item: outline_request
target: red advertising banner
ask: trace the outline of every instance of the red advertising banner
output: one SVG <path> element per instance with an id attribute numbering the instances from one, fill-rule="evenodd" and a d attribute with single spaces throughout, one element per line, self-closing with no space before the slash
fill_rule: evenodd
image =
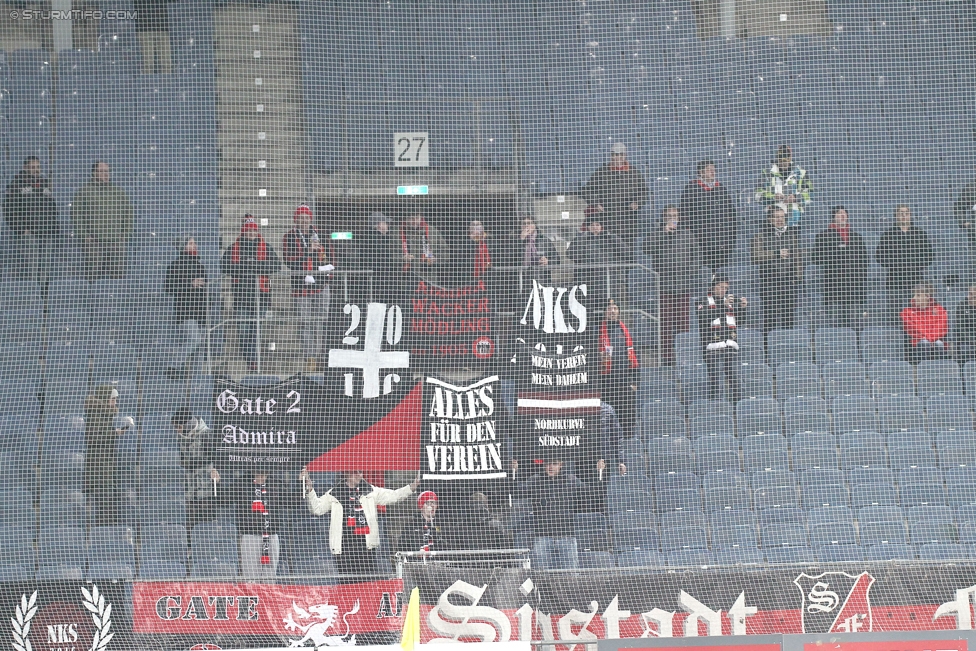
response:
<path id="1" fill-rule="evenodd" d="M 314 646 L 354 643 L 354 635 L 380 631 L 399 631 L 402 627 L 403 601 L 403 583 L 400 579 L 343 585 L 275 585 L 251 583 L 146 582 L 133 584 L 133 632 L 172 635 L 200 634 L 273 635 L 314 642 Z"/>

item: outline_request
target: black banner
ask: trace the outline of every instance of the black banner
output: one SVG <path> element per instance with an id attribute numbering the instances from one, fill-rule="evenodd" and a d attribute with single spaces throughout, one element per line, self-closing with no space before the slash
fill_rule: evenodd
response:
<path id="1" fill-rule="evenodd" d="M 321 403 L 322 391 L 310 381 L 295 377 L 276 385 L 248 386 L 239 384 L 227 379 L 217 378 L 214 388 L 214 428 L 217 438 L 217 467 L 268 465 L 270 469 L 287 470 L 301 467 L 313 451 L 313 424 L 317 415 L 321 418 L 325 413 L 325 405 Z"/>
<path id="2" fill-rule="evenodd" d="M 455 288 L 446 288 L 435 285 L 414 276 L 408 328 L 412 353 L 417 361 L 430 366 L 442 360 L 448 360 L 461 366 L 481 368 L 493 360 L 496 352 L 496 343 L 491 319 L 492 307 L 486 282 L 479 280 L 473 284 Z"/>
<path id="3" fill-rule="evenodd" d="M 499 376 L 492 375 L 461 385 L 431 376 L 425 379 L 424 404 L 426 412 L 421 448 L 422 480 L 441 481 L 500 479 L 507 477 L 504 461 L 505 453 L 498 415 L 502 412 Z"/>
<path id="4" fill-rule="evenodd" d="M 4 583 L 0 596 L 0 619 L 7 631 L 2 635 L 5 648 L 27 650 L 76 649 L 80 650 L 97 649 L 101 651 L 127 650 L 133 648 L 131 636 L 131 599 L 127 593 L 128 585 L 109 581 L 94 583 L 86 583 L 79 581 Z"/>

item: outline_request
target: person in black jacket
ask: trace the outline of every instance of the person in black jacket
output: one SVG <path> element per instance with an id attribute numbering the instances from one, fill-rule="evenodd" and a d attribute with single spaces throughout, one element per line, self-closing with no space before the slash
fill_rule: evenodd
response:
<path id="1" fill-rule="evenodd" d="M 639 236 L 638 216 L 641 209 L 648 200 L 649 192 L 643 176 L 638 170 L 632 169 L 627 159 L 627 148 L 622 142 L 612 145 L 610 161 L 596 169 L 582 190 L 582 194 L 588 203 L 587 214 L 601 223 L 607 231 L 618 236 L 632 248 L 634 240 Z"/>
<path id="2" fill-rule="evenodd" d="M 697 304 L 697 313 L 704 358 L 708 372 L 709 386 L 709 399 L 721 399 L 722 387 L 727 384 L 730 397 L 734 405 L 738 399 L 738 390 L 733 371 L 738 355 L 737 329 L 738 323 L 745 314 L 748 304 L 746 297 L 734 297 L 729 291 L 730 282 L 728 276 L 717 274 L 713 277 L 711 291 Z"/>
<path id="3" fill-rule="evenodd" d="M 701 265 L 701 248 L 697 239 L 690 229 L 681 225 L 681 218 L 677 206 L 669 205 L 662 210 L 662 225 L 646 237 L 643 243 L 643 251 L 652 258 L 655 271 L 659 274 L 660 292 L 661 365 L 670 365 L 674 363 L 674 339 L 676 333 L 689 331 L 690 302 Z"/>
<path id="4" fill-rule="evenodd" d="M 956 201 L 953 207 L 953 214 L 956 219 L 959 226 L 966 233 L 969 243 L 971 255 L 976 256 L 976 179 L 965 186 Z"/>
<path id="5" fill-rule="evenodd" d="M 238 347 L 252 372 L 256 369 L 257 321 L 270 307 L 270 276 L 280 270 L 281 263 L 276 253 L 261 236 L 257 222 L 251 215 L 246 215 L 242 225 L 241 236 L 224 252 L 221 262 L 222 272 L 231 278 L 234 297 L 234 308 L 238 321 L 239 342 Z"/>
<path id="6" fill-rule="evenodd" d="M 279 485 L 271 480 L 268 468 L 257 467 L 253 470 L 251 482 L 243 481 L 237 506 L 237 526 L 240 537 L 240 553 L 241 573 L 244 578 L 253 579 L 270 578 L 275 576 L 279 559 L 280 547 L 278 534 L 282 520 L 282 502 Z"/>
<path id="7" fill-rule="evenodd" d="M 373 212 L 368 219 L 368 226 L 363 235 L 360 253 L 362 267 L 373 271 L 371 282 L 374 300 L 390 303 L 396 301 L 399 282 L 402 256 L 399 239 L 391 227 L 391 221 L 383 212 Z"/>
<path id="8" fill-rule="evenodd" d="M 956 362 L 961 366 L 968 362 L 976 360 L 976 284 L 971 284 L 968 290 L 967 298 L 959 303 L 955 312 L 953 335 L 953 351 Z"/>
<path id="9" fill-rule="evenodd" d="M 798 228 L 787 224 L 785 210 L 774 205 L 767 209 L 768 221 L 753 238 L 751 249 L 752 262 L 758 266 L 763 315 L 763 330 L 766 335 L 773 329 L 793 329 L 795 308 L 803 277 L 804 267 L 802 252 L 799 246 Z"/>
<path id="10" fill-rule="evenodd" d="M 611 298 L 607 305 L 604 319 L 600 326 L 601 388 L 601 398 L 613 406 L 626 436 L 633 436 L 636 422 L 637 391 L 638 387 L 640 368 L 638 357 L 628 328 L 620 319 L 620 309 Z"/>
<path id="11" fill-rule="evenodd" d="M 523 294 L 531 289 L 533 279 L 543 286 L 551 286 L 551 277 L 550 270 L 559 263 L 558 252 L 550 239 L 538 229 L 534 219 L 531 215 L 524 215 L 520 220 L 518 230 L 511 234 L 507 242 L 505 264 L 510 267 L 521 267 L 521 286 L 519 282 L 519 271 L 506 270 L 498 276 L 497 287 L 510 289 L 500 291 L 495 304 L 507 307 L 508 310 L 517 310 L 520 306 L 520 287 Z"/>
<path id="12" fill-rule="evenodd" d="M 543 473 L 533 475 L 522 481 L 515 480 L 519 466 L 516 459 L 511 462 L 513 479 L 516 483 L 517 494 L 531 501 L 534 539 L 531 554 L 532 569 L 577 569 L 579 565 L 577 541 L 575 537 L 575 515 L 581 502 L 587 500 L 586 489 L 592 489 L 571 473 L 562 473 L 563 460 L 557 456 L 547 457 Z M 603 459 L 597 463 L 596 470 L 601 476 L 607 467 Z"/>
<path id="13" fill-rule="evenodd" d="M 566 252 L 568 257 L 578 264 L 584 266 L 576 271 L 576 280 L 578 284 L 586 283 L 588 291 L 586 295 L 588 304 L 602 307 L 606 306 L 609 296 L 613 295 L 622 300 L 626 294 L 623 280 L 627 275 L 613 265 L 631 263 L 631 249 L 616 235 L 605 231 L 601 223 L 595 220 L 588 223 L 584 221 Z"/>
<path id="14" fill-rule="evenodd" d="M 164 291 L 173 297 L 174 313 L 174 321 L 180 333 L 181 343 L 170 366 L 166 370 L 167 376 L 174 381 L 184 378 L 191 373 L 194 359 L 206 336 L 208 305 L 208 284 L 206 270 L 199 258 L 197 245 L 193 237 L 183 237 L 178 242 L 179 256 L 168 267 L 164 283 Z"/>
<path id="15" fill-rule="evenodd" d="M 4 217 L 17 245 L 17 269 L 27 280 L 41 283 L 43 289 L 50 271 L 50 251 L 55 247 L 59 233 L 57 205 L 48 179 L 42 176 L 40 160 L 31 155 L 24 162 L 23 169 L 16 174 L 7 188 L 3 205 Z"/>
<path id="16" fill-rule="evenodd" d="M 832 220 L 827 229 L 818 234 L 815 241 L 812 262 L 823 267 L 823 291 L 828 325 L 832 327 L 857 328 L 861 311 L 866 297 L 866 285 L 869 261 L 868 253 L 862 236 L 850 227 L 848 211 L 842 206 L 837 206 L 831 209 Z"/>
<path id="17" fill-rule="evenodd" d="M 171 47 L 169 31 L 168 5 L 170 0 L 134 0 L 134 8 L 137 13 L 135 29 L 140 42 L 143 56 L 143 72 L 148 75 L 158 73 L 167 74 L 171 73 Z"/>
<path id="18" fill-rule="evenodd" d="M 179 437 L 180 464 L 184 471 L 185 485 L 185 501 L 187 516 L 187 531 L 191 530 L 196 523 L 215 520 L 218 495 L 218 487 L 221 477 L 215 463 L 217 441 L 213 432 L 201 417 L 194 417 L 188 406 L 179 407 L 171 419 L 172 427 Z"/>
<path id="19" fill-rule="evenodd" d="M 911 209 L 903 204 L 895 207 L 895 217 L 896 225 L 884 232 L 881 237 L 875 253 L 876 260 L 886 271 L 887 306 L 890 311 L 888 316 L 891 322 L 900 326 L 899 317 L 902 308 L 907 306 L 913 295 L 913 288 L 924 280 L 926 269 L 934 262 L 935 254 L 931 243 L 925 231 L 911 224 Z"/>
<path id="20" fill-rule="evenodd" d="M 694 233 L 702 250 L 702 261 L 714 272 L 727 264 L 735 243 L 737 215 L 732 199 L 725 187 L 717 181 L 715 164 L 709 160 L 702 160 L 696 166 L 697 178 L 689 182 L 682 193 L 679 208 L 688 228 Z"/>

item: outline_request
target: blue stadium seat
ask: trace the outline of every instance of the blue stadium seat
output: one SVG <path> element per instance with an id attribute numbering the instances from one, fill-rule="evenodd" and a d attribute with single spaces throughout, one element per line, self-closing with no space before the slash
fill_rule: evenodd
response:
<path id="1" fill-rule="evenodd" d="M 876 506 L 896 506 L 899 502 L 899 496 L 896 488 L 891 482 L 869 482 L 854 484 L 852 481 L 851 492 L 853 507 L 858 508 Z"/>
<path id="2" fill-rule="evenodd" d="M 942 561 L 966 560 L 970 558 L 969 551 L 966 545 L 957 544 L 935 543 L 929 543 L 916 546 L 918 560 Z"/>
<path id="3" fill-rule="evenodd" d="M 752 363 L 750 364 L 740 364 L 735 367 L 735 375 L 738 388 L 739 396 L 745 398 L 773 398 L 773 379 L 771 370 L 767 365 L 760 363 Z"/>
<path id="4" fill-rule="evenodd" d="M 795 435 L 791 440 L 791 444 L 793 455 L 793 465 L 796 470 L 821 469 L 837 469 L 839 465 L 839 458 L 837 444 L 835 438 L 830 434 L 818 432 L 803 432 Z"/>
<path id="5" fill-rule="evenodd" d="M 161 525 L 142 527 L 139 553 L 140 563 L 138 575 L 141 580 L 181 580 L 187 576 L 187 533 L 182 525 Z"/>
<path id="6" fill-rule="evenodd" d="M 802 492 L 802 504 L 804 508 L 823 507 L 848 507 L 851 501 L 848 489 L 842 484 L 822 484 Z"/>
<path id="7" fill-rule="evenodd" d="M 813 563 L 817 560 L 814 552 L 811 548 L 804 546 L 785 546 L 781 547 L 764 547 L 763 550 L 768 564 L 784 564 Z"/>
<path id="8" fill-rule="evenodd" d="M 86 576 L 88 580 L 94 581 L 101 580 L 132 580 L 135 574 L 136 564 L 135 556 L 134 535 L 133 531 L 127 527 L 117 526 L 107 526 L 105 527 L 93 527 L 90 533 L 88 547 L 88 567 Z"/>
<path id="9" fill-rule="evenodd" d="M 750 398 L 739 401 L 737 405 L 737 417 L 738 433 L 739 437 L 760 433 L 769 434 L 782 432 L 782 426 L 779 403 L 771 397 L 764 398 Z"/>
<path id="10" fill-rule="evenodd" d="M 42 492 L 40 502 L 40 517 L 45 526 L 87 527 L 88 519 L 85 494 L 79 490 L 60 491 L 52 489 Z"/>
<path id="11" fill-rule="evenodd" d="M 686 549 L 668 552 L 665 556 L 668 567 L 684 567 L 707 566 L 711 561 L 711 556 L 706 550 Z"/>
<path id="12" fill-rule="evenodd" d="M 870 546 L 886 544 L 904 544 L 908 542 L 907 531 L 904 522 L 900 520 L 867 521 L 861 515 L 859 523 L 860 538 L 862 546 Z"/>
<path id="13" fill-rule="evenodd" d="M 743 468 L 746 473 L 765 470 L 789 470 L 789 464 L 787 444 L 784 437 L 778 434 L 755 434 L 746 436 L 742 439 L 743 461 Z"/>
<path id="14" fill-rule="evenodd" d="M 690 428 L 690 435 L 692 439 L 696 439 L 700 437 L 708 437 L 714 435 L 724 435 L 735 436 L 735 424 L 731 415 L 707 415 L 696 417 L 691 419 Z"/>
<path id="15" fill-rule="evenodd" d="M 971 402 L 967 397 L 956 395 L 936 395 L 926 399 L 926 411 L 929 430 L 938 432 L 950 430 L 973 430 L 973 414 Z"/>
<path id="16" fill-rule="evenodd" d="M 201 523 L 194 526 L 191 532 L 191 547 L 193 551 L 192 564 L 190 574 L 192 578 L 217 577 L 232 577 L 237 576 L 238 568 L 238 538 L 235 526 L 213 523 Z"/>
<path id="17" fill-rule="evenodd" d="M 912 366 L 908 362 L 900 361 L 884 361 L 871 364 L 868 370 L 868 375 L 872 385 L 874 397 L 891 396 L 915 396 L 915 384 Z"/>
<path id="18" fill-rule="evenodd" d="M 856 331 L 849 328 L 819 328 L 815 334 L 815 343 L 817 362 L 822 365 L 830 363 L 843 362 L 858 362 L 858 348 Z"/>
<path id="19" fill-rule="evenodd" d="M 704 550 L 708 549 L 707 530 L 697 527 L 676 527 L 672 528 L 662 529 L 661 541 L 662 549 L 666 553 L 678 550 L 687 549 Z"/>
<path id="20" fill-rule="evenodd" d="M 638 394 L 638 399 L 642 405 L 653 401 L 667 401 L 680 399 L 677 383 L 669 367 L 643 367 L 641 373 Z"/>
<path id="21" fill-rule="evenodd" d="M 739 448 L 737 440 L 729 435 L 704 436 L 695 441 L 695 454 L 697 461 L 697 472 L 701 475 L 714 471 L 738 471 L 740 466 L 739 459 Z"/>
<path id="22" fill-rule="evenodd" d="M 863 363 L 853 362 L 840 362 L 821 365 L 821 371 L 825 395 L 829 398 L 848 395 L 860 395 L 867 396 L 871 395 L 871 387 L 867 379 L 866 367 Z"/>
<path id="23" fill-rule="evenodd" d="M 852 562 L 858 562 L 864 560 L 864 554 L 862 548 L 853 544 L 825 544 L 827 545 L 815 546 L 815 553 L 817 561 L 825 563 Z"/>
<path id="24" fill-rule="evenodd" d="M 659 551 L 660 547 L 660 540 L 656 531 L 646 527 L 626 527 L 628 528 L 614 529 L 613 534 L 613 546 L 616 553 L 631 551 Z"/>
<path id="25" fill-rule="evenodd" d="M 864 561 L 916 560 L 916 551 L 911 545 L 895 543 L 888 544 L 880 544 L 862 548 Z"/>
<path id="26" fill-rule="evenodd" d="M 849 469 L 857 467 L 887 467 L 884 438 L 879 434 L 874 432 L 848 432 L 839 436 L 839 444 L 842 468 Z"/>
<path id="27" fill-rule="evenodd" d="M 38 539 L 38 561 L 37 580 L 83 580 L 87 554 L 85 529 L 78 527 L 63 527 L 41 529 Z"/>
<path id="28" fill-rule="evenodd" d="M 0 562 L 0 582 L 8 583 L 17 582 L 29 582 L 34 580 L 36 575 L 36 553 L 34 547 L 34 529 L 11 526 L 1 526 L 0 531 L 7 548 L 3 558 Z"/>
<path id="29" fill-rule="evenodd" d="M 813 362 L 813 351 L 811 337 L 808 331 L 800 329 L 774 329 L 768 333 L 768 350 L 770 365 L 777 368 L 783 363 Z"/>
<path id="30" fill-rule="evenodd" d="M 694 512 L 701 512 L 702 506 L 701 495 L 699 489 L 688 488 L 684 489 L 670 489 L 657 492 L 657 511 L 662 514 L 671 511 Z"/>
<path id="31" fill-rule="evenodd" d="M 870 326 L 863 329 L 861 336 L 861 356 L 863 361 L 868 364 L 892 361 L 904 361 L 904 352 L 905 336 L 903 330 L 898 328 Z"/>
<path id="32" fill-rule="evenodd" d="M 690 405 L 688 411 L 689 418 L 693 420 L 697 418 L 714 416 L 715 417 L 734 417 L 734 405 L 730 402 L 726 400 L 696 399 Z"/>
<path id="33" fill-rule="evenodd" d="M 936 444 L 942 468 L 976 468 L 976 432 L 969 430 L 957 430 L 936 433 Z"/>
<path id="34" fill-rule="evenodd" d="M 649 473 L 654 474 L 665 472 L 694 472 L 694 459 L 692 442 L 684 437 L 668 437 L 655 439 L 648 441 L 646 455 Z"/>
<path id="35" fill-rule="evenodd" d="M 943 463 L 945 479 L 948 494 L 949 504 L 955 507 L 963 507 L 976 504 L 976 466 L 970 465 L 951 467 Z"/>
<path id="36" fill-rule="evenodd" d="M 761 565 L 765 562 L 762 550 L 755 548 L 730 548 L 714 550 L 711 555 L 712 559 L 712 565 Z"/>
<path id="37" fill-rule="evenodd" d="M 620 552 L 615 555 L 616 563 L 616 567 L 663 567 L 668 565 L 664 555 L 657 551 L 651 550 Z"/>
<path id="38" fill-rule="evenodd" d="M 785 432 L 788 437 L 792 437 L 801 433 L 825 433 L 830 434 L 833 430 L 833 424 L 829 415 L 825 412 L 813 413 L 815 412 L 807 412 L 803 413 L 795 413 L 787 415 L 786 419 Z"/>
<path id="39" fill-rule="evenodd" d="M 821 394 L 820 371 L 818 367 L 811 362 L 796 362 L 792 363 L 783 363 L 776 367 L 777 391 L 778 400 L 785 400 L 798 396 L 819 398 Z"/>
<path id="40" fill-rule="evenodd" d="M 963 395 L 963 383 L 959 367 L 956 362 L 948 360 L 925 360 L 918 365 L 918 396 L 925 398 L 942 395 Z"/>

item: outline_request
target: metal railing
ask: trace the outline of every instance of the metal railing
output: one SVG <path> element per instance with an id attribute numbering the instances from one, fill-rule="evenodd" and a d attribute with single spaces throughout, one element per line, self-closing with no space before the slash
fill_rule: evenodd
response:
<path id="1" fill-rule="evenodd" d="M 460 567 L 490 563 L 492 568 L 509 567 L 519 567 L 526 570 L 531 569 L 530 548 L 517 548 L 513 549 L 485 550 L 448 550 L 423 552 L 419 551 L 411 552 L 395 552 L 397 578 L 402 579 L 404 575 L 403 570 L 405 565 L 413 563 L 420 564 L 433 564 L 437 563 Z"/>

